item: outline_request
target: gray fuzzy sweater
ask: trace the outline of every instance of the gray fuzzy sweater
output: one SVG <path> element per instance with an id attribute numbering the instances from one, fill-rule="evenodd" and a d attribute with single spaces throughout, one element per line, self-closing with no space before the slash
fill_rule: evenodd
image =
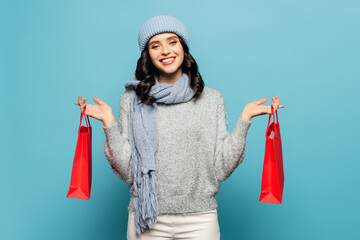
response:
<path id="1" fill-rule="evenodd" d="M 224 100 L 220 92 L 212 88 L 205 86 L 199 99 L 194 98 L 187 102 L 169 105 L 157 104 L 158 136 L 159 141 L 156 156 L 156 175 L 157 179 L 159 214 L 181 214 L 205 212 L 217 208 L 216 195 L 220 188 L 219 181 L 225 181 L 242 161 L 244 157 L 246 136 L 252 121 L 246 121 L 239 117 L 233 131 L 229 134 L 227 128 L 227 121 Z M 130 91 L 126 90 L 120 101 L 119 120 L 111 126 L 103 127 L 106 137 L 104 152 L 115 174 L 130 186 L 130 201 L 128 211 L 134 211 L 133 205 L 131 151 L 128 135 L 130 100 Z"/>

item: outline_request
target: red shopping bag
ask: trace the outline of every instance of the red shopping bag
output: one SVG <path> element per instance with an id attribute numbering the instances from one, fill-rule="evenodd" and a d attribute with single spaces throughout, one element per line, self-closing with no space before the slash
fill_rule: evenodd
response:
<path id="1" fill-rule="evenodd" d="M 259 202 L 277 203 L 280 204 L 282 203 L 282 199 L 284 182 L 283 159 L 282 154 L 282 146 L 281 139 L 280 130 L 277 111 L 276 111 L 276 124 L 275 121 L 275 115 L 273 110 L 273 106 L 270 107 L 272 112 L 269 117 L 269 120 L 265 136 L 266 136 L 266 142 L 265 153 L 262 178 L 261 191 Z M 274 122 L 269 126 L 270 122 L 271 116 L 273 116 Z"/>
<path id="2" fill-rule="evenodd" d="M 85 113 L 86 105 L 81 114 L 80 119 L 80 123 L 78 133 L 78 137 L 73 165 L 70 186 L 67 196 L 67 198 L 77 198 L 89 200 L 90 196 L 92 176 L 92 129 L 90 124 L 89 117 Z M 85 119 L 87 126 L 81 126 L 82 118 L 83 114 Z"/>

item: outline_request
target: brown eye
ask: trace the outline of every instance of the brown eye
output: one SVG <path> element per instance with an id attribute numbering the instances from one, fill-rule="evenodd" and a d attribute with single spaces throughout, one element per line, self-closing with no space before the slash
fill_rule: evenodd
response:
<path id="1" fill-rule="evenodd" d="M 176 43 L 176 41 L 171 41 L 173 42 L 169 42 L 172 43 Z"/>

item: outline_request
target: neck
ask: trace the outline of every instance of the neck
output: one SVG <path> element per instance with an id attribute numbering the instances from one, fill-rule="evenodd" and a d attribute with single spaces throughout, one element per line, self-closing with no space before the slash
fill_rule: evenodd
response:
<path id="1" fill-rule="evenodd" d="M 159 73 L 159 75 L 158 79 L 159 83 L 162 83 L 175 84 L 176 80 L 180 78 L 181 77 L 183 73 L 181 68 L 179 68 L 176 72 L 172 73 Z"/>

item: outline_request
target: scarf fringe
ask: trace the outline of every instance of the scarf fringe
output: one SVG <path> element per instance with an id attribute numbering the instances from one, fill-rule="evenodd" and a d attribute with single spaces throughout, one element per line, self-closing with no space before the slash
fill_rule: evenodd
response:
<path id="1" fill-rule="evenodd" d="M 136 185 L 133 189 L 137 192 L 140 190 L 139 196 L 135 197 L 133 202 L 135 210 L 135 229 L 138 235 L 139 235 L 147 228 L 151 229 L 153 224 L 155 224 L 157 220 L 158 210 L 157 194 L 156 177 L 155 171 L 151 171 L 148 173 L 143 175 L 141 181 L 141 188 L 139 190 Z M 136 210 L 141 209 L 140 212 Z"/>

